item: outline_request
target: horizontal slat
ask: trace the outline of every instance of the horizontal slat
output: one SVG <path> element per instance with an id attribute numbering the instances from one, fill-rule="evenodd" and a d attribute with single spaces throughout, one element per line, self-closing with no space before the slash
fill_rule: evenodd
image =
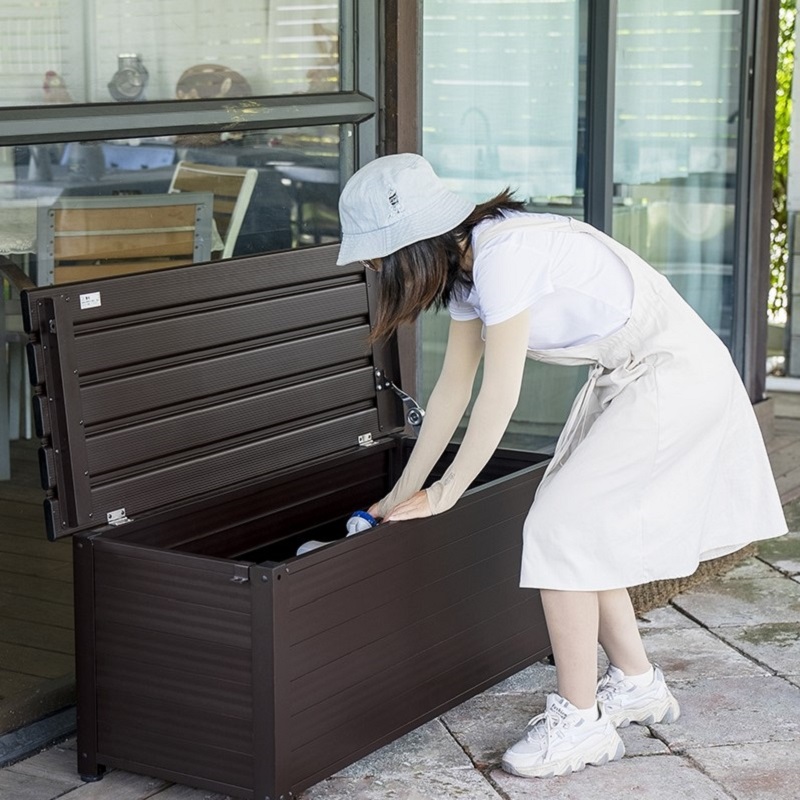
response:
<path id="1" fill-rule="evenodd" d="M 468 537 L 492 526 L 527 513 L 536 487 L 543 471 L 543 467 L 515 476 L 507 481 L 482 490 L 478 495 L 468 494 L 448 513 L 449 521 L 448 526 L 435 526 L 434 530 L 423 522 L 404 523 L 403 536 L 389 535 L 371 541 L 368 547 L 363 547 L 343 558 L 330 559 L 324 570 L 312 569 L 304 570 L 299 562 L 290 584 L 290 603 L 292 610 L 316 601 L 321 609 L 326 605 L 328 596 L 338 591 L 337 603 L 345 620 L 348 613 L 358 613 L 360 607 L 358 583 L 363 588 L 368 580 L 380 585 L 384 565 L 391 564 L 394 569 L 400 569 L 404 562 L 423 559 L 438 548 Z M 382 596 L 387 597 L 388 587 L 383 583 Z M 321 626 L 335 624 L 336 620 L 330 618 Z M 392 589 L 398 592 L 404 591 L 402 584 Z"/>
<path id="2" fill-rule="evenodd" d="M 138 627 L 132 637 L 130 629 L 106 625 L 98 631 L 95 639 L 98 652 L 111 654 L 123 661 L 142 661 L 152 665 L 156 668 L 165 667 L 176 669 L 186 674 L 195 674 L 222 679 L 245 685 L 250 685 L 252 676 L 251 650 L 205 641 L 201 643 L 186 636 L 176 636 Z"/>
<path id="3" fill-rule="evenodd" d="M 131 661 L 120 659 L 113 653 L 99 651 L 95 660 L 98 691 L 105 691 L 110 697 L 117 693 L 141 698 L 143 704 L 163 702 L 192 707 L 201 704 L 210 713 L 236 718 L 246 724 L 252 720 L 252 694 L 250 685 L 231 682 L 212 676 L 203 676 L 161 666 L 156 667 L 141 661 Z M 136 630 L 131 628 L 131 635 L 135 638 Z"/>
<path id="4" fill-rule="evenodd" d="M 250 344 L 259 338 L 301 330 L 313 325 L 351 318 L 364 318 L 367 310 L 364 284 L 353 285 L 270 299 L 229 307 L 223 307 L 146 322 L 133 326 L 91 332 L 77 336 L 77 358 L 79 374 L 83 377 L 111 364 L 115 367 L 150 364 L 157 359 L 191 353 L 195 354 L 212 348 L 239 342 Z"/>
<path id="5" fill-rule="evenodd" d="M 177 205 L 174 197 L 166 197 L 162 205 L 151 205 L 139 207 L 128 206 L 121 215 L 118 207 L 66 208 L 54 207 L 55 229 L 61 234 L 71 234 L 101 231 L 114 231 L 125 229 L 139 230 L 154 226 L 158 228 L 187 226 L 194 227 L 196 210 L 196 203 L 190 198 L 186 198 L 186 204 Z"/>
<path id="6" fill-rule="evenodd" d="M 134 264 L 141 259 L 157 259 L 162 256 L 164 261 L 170 256 L 191 256 L 194 251 L 194 227 L 183 229 L 173 229 L 153 231 L 132 231 L 128 232 L 116 231 L 101 236 L 63 236 L 56 239 L 54 253 L 58 267 L 68 267 L 60 261 L 90 262 L 94 260 L 115 260 L 128 261 Z M 88 277 L 91 278 L 103 277 L 100 273 Z"/>
<path id="7" fill-rule="evenodd" d="M 490 559 L 500 557 L 519 561 L 519 545 L 524 517 L 520 516 L 497 526 L 489 526 L 484 530 L 432 551 L 402 560 L 398 563 L 382 560 L 376 553 L 374 557 L 383 563 L 383 569 L 363 579 L 353 571 L 351 584 L 334 593 L 329 593 L 317 600 L 292 611 L 289 635 L 293 645 L 364 614 L 364 597 L 382 605 L 396 599 L 402 599 L 415 589 L 442 582 L 452 582 L 454 590 L 458 591 L 460 570 L 472 570 L 473 580 L 481 580 L 481 569 L 476 566 L 486 562 L 485 570 L 490 570 L 492 565 Z M 390 537 L 394 535 L 389 524 L 384 535 Z M 497 542 L 492 536 L 493 530 L 503 538 Z"/>
<path id="8" fill-rule="evenodd" d="M 383 446 L 376 446 L 340 459 L 335 459 L 322 466 L 295 472 L 290 480 L 267 481 L 245 490 L 228 492 L 221 498 L 204 499 L 184 510 L 161 514 L 152 520 L 140 519 L 124 528 L 125 542 L 168 548 L 178 547 L 182 550 L 211 556 L 226 557 L 279 540 L 296 530 L 295 526 L 307 526 L 336 509 L 341 511 L 342 518 L 388 490 L 389 453 Z"/>
<path id="9" fill-rule="evenodd" d="M 176 569 L 173 565 L 154 561 L 142 561 L 138 559 L 110 556 L 98 547 L 95 556 L 96 572 L 95 585 L 98 592 L 112 595 L 116 592 L 138 593 L 153 598 L 160 597 L 198 606 L 207 606 L 215 611 L 249 615 L 250 609 L 250 592 L 238 585 L 232 585 L 233 568 L 230 564 L 225 571 L 209 571 L 187 568 Z"/>
<path id="10" fill-rule="evenodd" d="M 212 394 L 222 395 L 261 383 L 342 364 L 365 357 L 368 325 L 256 348 L 250 348 L 153 371 L 110 379 L 84 386 L 81 393 L 86 427 L 115 418 L 131 418 L 147 412 L 194 400 L 200 401 Z M 207 377 L 210 373 L 214 377 L 213 386 L 207 385 Z"/>
<path id="11" fill-rule="evenodd" d="M 107 513 L 124 507 L 130 517 L 144 511 L 152 511 L 176 500 L 199 496 L 211 491 L 243 483 L 291 466 L 356 447 L 359 435 L 379 430 L 376 410 L 368 410 L 270 438 L 247 442 L 212 454 L 159 467 L 92 488 L 92 502 L 95 518 L 104 519 Z"/>
<path id="12" fill-rule="evenodd" d="M 102 303 L 89 309 L 80 309 L 77 304 L 72 307 L 75 323 L 87 326 L 105 319 L 117 322 L 130 315 L 141 314 L 143 303 L 150 312 L 175 310 L 177 298 L 181 309 L 208 302 L 209 298 L 222 299 L 249 298 L 258 293 L 297 285 L 300 278 L 296 251 L 251 257 L 243 260 L 205 263 L 159 275 L 133 275 L 121 277 L 115 282 L 113 291 L 108 283 L 100 281 L 85 285 L 83 292 L 101 291 Z M 340 267 L 335 264 L 338 246 L 332 245 L 303 251 L 302 284 L 338 277 L 363 277 L 363 268 L 358 265 Z M 42 298 L 51 296 L 55 290 L 50 286 L 24 292 L 22 299 L 27 332 L 38 331 L 42 325 L 40 318 Z"/>
<path id="13" fill-rule="evenodd" d="M 452 573 L 433 583 L 414 582 L 408 585 L 406 594 L 384 601 L 383 597 L 371 597 L 372 601 L 363 607 L 363 612 L 338 625 L 323 629 L 315 635 L 292 644 L 290 651 L 292 679 L 300 682 L 332 662 L 352 659 L 354 655 L 382 640 L 382 647 L 391 648 L 396 636 L 401 652 L 411 627 L 425 629 L 429 616 L 446 613 L 441 610 L 469 606 L 474 596 L 489 586 L 494 587 L 512 577 L 518 594 L 518 571 L 520 554 L 518 546 L 500 551 L 483 560 L 478 560 L 461 569 L 454 565 Z M 293 632 L 296 617 L 292 615 L 288 628 Z M 416 640 L 412 638 L 410 646 L 417 648 Z M 443 625 L 437 635 L 450 628 Z M 466 619 L 464 624 L 470 624 L 475 620 Z M 497 598 L 492 598 L 492 603 L 498 602 Z"/>
<path id="14" fill-rule="evenodd" d="M 194 747 L 189 743 L 148 731 L 138 735 L 134 718 L 128 723 L 117 722 L 112 715 L 107 725 L 102 718 L 98 732 L 98 759 L 102 764 L 106 755 L 117 759 L 128 768 L 147 773 L 147 767 L 163 769 L 174 775 L 186 775 L 188 780 L 198 781 L 202 779 L 223 783 L 238 787 L 252 786 L 253 774 L 252 756 L 232 753 L 218 748 Z"/>
<path id="15" fill-rule="evenodd" d="M 213 747 L 233 753 L 252 753 L 252 727 L 240 718 L 221 713 L 213 713 L 204 705 L 202 696 L 194 697 L 190 703 L 171 702 L 163 699 L 157 700 L 124 690 L 111 692 L 102 688 L 98 693 L 100 719 L 114 720 L 115 724 L 124 725 L 128 735 L 135 739 L 159 735 L 191 745 Z"/>
<path id="16" fill-rule="evenodd" d="M 315 414 L 334 413 L 339 403 L 368 402 L 374 395 L 374 377 L 369 367 L 359 371 L 337 375 L 266 393 L 235 399 L 206 408 L 198 409 L 87 437 L 87 451 L 90 473 L 94 476 L 123 467 L 154 460 L 176 453 L 188 453 L 197 448 L 232 439 L 260 429 L 265 431 L 292 421 L 297 422 Z"/>
<path id="17" fill-rule="evenodd" d="M 547 652 L 548 642 L 543 622 L 538 619 L 531 624 L 523 613 L 518 618 L 506 619 L 502 626 L 485 630 L 486 638 L 477 642 L 468 637 L 462 640 L 460 649 L 466 657 L 457 660 L 451 652 L 447 657 L 448 667 L 430 679 L 407 687 L 386 683 L 382 685 L 383 696 L 389 702 L 381 702 L 381 713 L 376 715 L 374 705 L 362 713 L 346 712 L 337 716 L 334 727 L 330 723 L 323 707 L 318 707 L 292 719 L 292 759 L 293 775 L 310 776 L 337 763 L 343 762 L 354 752 L 369 752 L 377 741 L 387 743 L 388 733 L 413 727 L 452 707 L 462 695 L 465 699 L 480 688 L 495 682 L 492 677 L 508 674 L 509 667 L 531 662 L 534 655 Z M 323 716 L 318 727 L 315 712 Z"/>
<path id="18" fill-rule="evenodd" d="M 98 627 L 105 625 L 118 625 L 132 629 L 139 628 L 194 639 L 201 642 L 208 641 L 239 648 L 250 647 L 250 615 L 218 610 L 211 607 L 185 603 L 161 597 L 153 598 L 140 593 L 106 592 L 99 588 L 97 595 L 97 609 Z"/>
<path id="19" fill-rule="evenodd" d="M 408 643 L 405 656 L 384 659 L 381 643 L 362 652 L 362 659 L 372 667 L 359 681 L 346 684 L 346 678 L 338 671 L 334 672 L 330 692 L 316 692 L 317 703 L 302 703 L 303 708 L 292 713 L 294 733 L 292 740 L 294 746 L 311 740 L 340 724 L 341 719 L 361 715 L 392 698 L 432 681 L 456 665 L 466 661 L 480 653 L 489 653 L 526 624 L 523 620 L 528 603 L 519 592 L 516 604 L 507 603 L 492 617 L 478 616 L 477 621 L 457 630 L 439 630 L 427 647 Z M 304 730 L 314 717 L 313 730 Z M 320 678 L 324 679 L 327 671 L 320 671 Z"/>
<path id="20" fill-rule="evenodd" d="M 192 263 L 192 259 L 178 258 L 169 260 L 163 259 L 157 259 L 145 261 L 125 261 L 101 264 L 60 266 L 54 269 L 55 283 L 60 284 L 65 284 L 116 276 L 139 272 L 153 271 L 173 268 L 187 265 Z M 179 253 L 186 253 L 187 251 L 183 249 Z"/>

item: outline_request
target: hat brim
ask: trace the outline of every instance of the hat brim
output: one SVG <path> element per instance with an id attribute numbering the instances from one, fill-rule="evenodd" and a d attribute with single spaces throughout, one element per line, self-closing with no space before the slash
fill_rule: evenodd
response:
<path id="1" fill-rule="evenodd" d="M 343 233 L 336 264 L 340 266 L 359 261 L 381 258 L 391 254 L 411 244 L 438 236 L 448 232 L 464 221 L 475 208 L 475 203 L 449 191 L 443 196 L 438 196 L 435 202 L 400 221 L 396 221 L 391 225 L 381 229 L 360 233 Z"/>

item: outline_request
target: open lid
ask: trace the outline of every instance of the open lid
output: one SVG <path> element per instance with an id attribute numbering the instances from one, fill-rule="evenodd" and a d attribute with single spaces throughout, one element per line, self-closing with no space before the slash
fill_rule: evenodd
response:
<path id="1" fill-rule="evenodd" d="M 403 405 L 385 383 L 400 379 L 396 346 L 368 347 L 374 276 L 360 267 L 336 267 L 337 245 L 230 262 L 218 262 L 29 290 L 22 295 L 26 329 L 33 336 L 28 351 L 32 382 L 39 387 L 34 401 L 38 433 L 44 441 L 40 457 L 49 538 L 54 539 L 230 487 L 238 486 L 360 446 L 403 428 Z"/>

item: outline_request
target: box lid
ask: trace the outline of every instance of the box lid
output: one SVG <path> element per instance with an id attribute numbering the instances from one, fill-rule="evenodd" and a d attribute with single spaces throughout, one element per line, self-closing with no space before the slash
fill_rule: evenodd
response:
<path id="1" fill-rule="evenodd" d="M 38 434 L 43 438 L 40 460 L 49 538 L 58 538 L 231 487 L 239 486 L 364 445 L 403 428 L 403 405 L 386 383 L 400 379 L 395 343 L 373 348 L 367 343 L 375 294 L 374 275 L 360 267 L 336 267 L 337 245 L 230 262 L 218 262 L 29 290 L 22 297 L 26 328 L 31 337 L 28 353 L 32 382 L 38 387 L 34 402 Z"/>

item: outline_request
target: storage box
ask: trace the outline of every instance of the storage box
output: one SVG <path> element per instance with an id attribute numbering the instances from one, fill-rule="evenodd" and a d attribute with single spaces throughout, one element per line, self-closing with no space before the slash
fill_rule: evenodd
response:
<path id="1" fill-rule="evenodd" d="M 286 799 L 550 652 L 538 592 L 518 588 L 522 524 L 544 467 L 545 455 L 498 452 L 476 484 L 450 512 L 428 519 L 384 525 L 344 539 L 346 518 L 390 490 L 414 441 L 403 437 L 403 405 L 387 384 L 398 377 L 397 356 L 391 346 L 367 347 L 373 275 L 335 267 L 335 247 L 36 289 L 23 297 L 38 428 L 49 537 L 74 535 L 79 771 L 88 780 L 112 766 L 247 798 Z M 332 540 L 329 545 L 297 558 L 296 547 L 308 539 Z"/>

